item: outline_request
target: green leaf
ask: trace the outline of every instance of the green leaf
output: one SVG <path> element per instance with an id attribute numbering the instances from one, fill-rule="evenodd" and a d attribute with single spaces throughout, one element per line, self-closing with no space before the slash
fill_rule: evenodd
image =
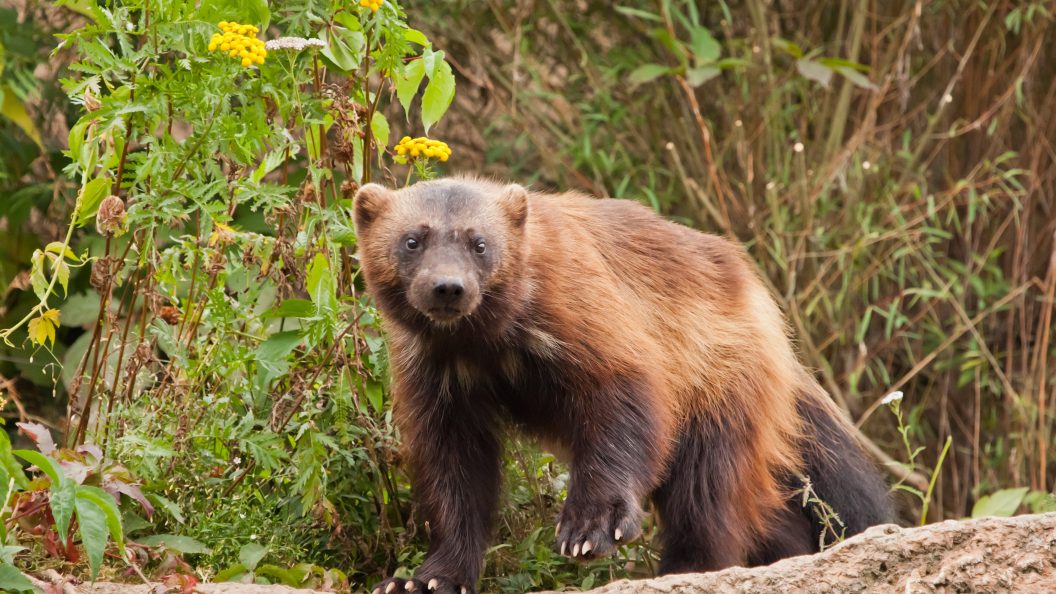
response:
<path id="1" fill-rule="evenodd" d="M 320 309 L 333 309 L 336 304 L 336 289 L 330 264 L 325 255 L 317 253 L 307 271 L 306 287 L 313 303 Z"/>
<path id="2" fill-rule="evenodd" d="M 269 173 L 282 164 L 286 159 L 286 148 L 279 148 L 266 154 L 256 169 L 252 172 L 251 177 L 252 181 L 259 182 Z"/>
<path id="3" fill-rule="evenodd" d="M 332 26 L 326 29 L 327 45 L 319 51 L 326 58 L 342 71 L 349 72 L 358 69 L 365 46 L 365 37 L 361 31 L 355 31 L 337 26 Z"/>
<path id="4" fill-rule="evenodd" d="M 0 430 L 0 464 L 6 471 L 8 475 L 8 482 L 13 477 L 15 480 L 15 486 L 19 489 L 25 489 L 29 482 L 23 471 L 21 466 L 14 457 L 9 438 L 6 431 Z"/>
<path id="5" fill-rule="evenodd" d="M 412 28 L 404 29 L 404 38 L 406 41 L 420 45 L 424 47 L 430 47 L 431 45 L 425 34 L 418 30 Z"/>
<path id="6" fill-rule="evenodd" d="M 691 31 L 691 39 L 690 48 L 698 64 L 705 64 L 715 62 L 719 57 L 721 53 L 721 48 L 719 44 L 705 27 L 694 27 Z"/>
<path id="7" fill-rule="evenodd" d="M 801 47 L 796 43 L 786 39 L 780 38 L 774 38 L 771 42 L 773 46 L 778 48 L 790 55 L 797 60 L 803 57 L 804 53 Z"/>
<path id="8" fill-rule="evenodd" d="M 302 587 L 307 576 L 302 572 L 292 569 L 286 569 L 270 564 L 266 564 L 258 567 L 255 571 L 255 575 L 271 578 L 273 582 L 277 581 L 285 585 L 295 588 Z"/>
<path id="9" fill-rule="evenodd" d="M 447 111 L 454 97 L 456 88 L 456 81 L 449 64 L 441 59 L 437 61 L 423 95 L 421 117 L 425 132 L 427 135 L 432 125 L 436 123 Z"/>
<path id="10" fill-rule="evenodd" d="M 397 96 L 408 120 L 410 115 L 410 106 L 413 99 L 416 94 L 425 75 L 425 63 L 423 59 L 418 59 L 410 62 L 406 66 L 396 77 L 396 82 Z"/>
<path id="11" fill-rule="evenodd" d="M 64 297 L 68 296 L 68 285 L 70 273 L 70 265 L 63 259 L 57 258 L 52 260 L 53 271 L 57 278 L 58 282 L 62 288 Z"/>
<path id="12" fill-rule="evenodd" d="M 87 127 L 95 119 L 89 116 L 84 116 L 71 128 L 68 137 L 68 143 L 71 159 L 80 164 L 82 168 L 87 168 L 87 163 L 83 158 L 82 151 L 84 144 Z"/>
<path id="13" fill-rule="evenodd" d="M 105 513 L 93 502 L 86 499 L 76 498 L 76 507 L 82 546 L 86 551 L 91 569 L 91 577 L 94 582 L 101 566 L 108 539 L 108 532 Z"/>
<path id="14" fill-rule="evenodd" d="M 371 126 L 372 133 L 374 137 L 379 150 L 384 150 L 388 145 L 390 134 L 390 129 L 388 121 L 380 111 L 375 111 L 372 117 Z"/>
<path id="15" fill-rule="evenodd" d="M 168 534 L 158 534 L 137 539 L 136 542 L 143 545 L 153 547 L 161 547 L 175 551 L 184 554 L 211 554 L 212 550 L 199 541 L 193 538 L 185 536 Z"/>
<path id="16" fill-rule="evenodd" d="M 81 228 L 88 223 L 96 214 L 102 201 L 108 194 L 112 181 L 105 177 L 99 177 L 91 180 L 86 183 L 82 189 L 78 201 L 77 219 L 76 225 Z"/>
<path id="17" fill-rule="evenodd" d="M 818 83 L 823 87 L 828 88 L 833 74 L 832 70 L 824 65 L 806 58 L 797 60 L 796 65 L 798 72 L 803 76 Z"/>
<path id="18" fill-rule="evenodd" d="M 277 332 L 260 344 L 256 350 L 255 357 L 263 369 L 264 376 L 263 381 L 267 382 L 288 372 L 289 368 L 288 356 L 302 340 L 303 336 L 300 330 Z"/>
<path id="19" fill-rule="evenodd" d="M 663 22 L 660 16 L 646 11 L 634 8 L 621 6 L 616 6 L 615 10 L 620 13 L 625 15 L 655 22 Z"/>
<path id="20" fill-rule="evenodd" d="M 76 504 L 76 494 L 77 486 L 74 481 L 63 477 L 58 484 L 52 483 L 50 505 L 56 525 L 56 530 L 62 542 L 66 543 L 70 524 Z"/>
<path id="21" fill-rule="evenodd" d="M 91 18 L 94 22 L 99 23 L 105 22 L 108 14 L 99 7 L 98 3 L 94 0 L 56 0 L 55 6 L 64 7 L 84 16 Z"/>
<path id="22" fill-rule="evenodd" d="M 46 297 L 49 284 L 44 272 L 45 254 L 40 250 L 35 250 L 31 258 L 31 284 L 38 299 L 43 301 Z"/>
<path id="23" fill-rule="evenodd" d="M 11 121 L 23 131 L 38 147 L 43 153 L 44 149 L 41 135 L 27 111 L 24 104 L 9 87 L 3 85 L 0 89 L 0 115 Z"/>
<path id="24" fill-rule="evenodd" d="M 712 66 L 707 66 L 700 68 L 692 68 L 687 71 L 686 76 L 687 81 L 693 88 L 697 87 L 719 75 L 721 71 L 719 68 Z"/>
<path id="25" fill-rule="evenodd" d="M 272 317 L 307 318 L 313 316 L 317 313 L 315 306 L 311 301 L 297 298 L 293 298 L 284 300 L 268 314 Z"/>
<path id="26" fill-rule="evenodd" d="M 110 536 L 117 545 L 123 558 L 125 554 L 124 537 L 121 517 L 117 503 L 111 495 L 101 488 L 81 484 L 77 489 L 76 495 L 78 499 L 82 499 L 90 502 L 97 506 L 103 513 Z"/>
<path id="27" fill-rule="evenodd" d="M 853 83 L 856 87 L 872 90 L 877 89 L 877 86 L 870 81 L 865 75 L 852 68 L 840 66 L 835 68 L 835 70 Z"/>
<path id="28" fill-rule="evenodd" d="M 304 130 L 305 136 L 305 143 L 310 161 L 317 162 L 321 154 L 321 143 L 319 126 L 315 125 L 306 125 Z"/>
<path id="29" fill-rule="evenodd" d="M 333 222 L 328 229 L 331 241 L 338 245 L 348 247 L 355 247 L 357 239 L 354 228 L 339 222 Z"/>
<path id="30" fill-rule="evenodd" d="M 243 4 L 251 22 L 259 26 L 262 31 L 266 30 L 270 22 L 270 10 L 267 0 L 242 0 Z"/>
<path id="31" fill-rule="evenodd" d="M 209 581 L 216 583 L 240 580 L 248 571 L 246 567 L 240 563 L 237 563 L 219 572 Z"/>
<path id="32" fill-rule="evenodd" d="M 352 179 L 363 179 L 364 171 L 364 139 L 358 135 L 354 135 L 352 138 L 353 151 L 352 168 Z"/>
<path id="33" fill-rule="evenodd" d="M 0 561 L 4 564 L 14 564 L 14 556 L 21 551 L 27 550 L 27 547 L 8 545 L 0 545 Z"/>
<path id="34" fill-rule="evenodd" d="M 36 451 L 30 450 L 15 450 L 11 453 L 35 466 L 47 475 L 52 485 L 57 484 L 65 478 L 60 466 L 52 459 Z"/>
<path id="35" fill-rule="evenodd" d="M 96 321 L 100 307 L 100 294 L 94 290 L 89 292 L 76 293 L 68 298 L 60 307 L 62 323 L 67 326 L 81 326 Z M 79 360 L 72 362 L 75 368 Z"/>
<path id="36" fill-rule="evenodd" d="M 666 28 L 660 27 L 649 30 L 649 35 L 655 39 L 671 52 L 672 55 L 676 57 L 683 68 L 685 67 L 688 59 L 688 54 L 686 45 L 681 41 L 675 37 Z"/>
<path id="37" fill-rule="evenodd" d="M 222 20 L 234 20 L 241 23 L 258 25 L 262 31 L 266 30 L 270 20 L 270 11 L 267 0 L 202 0 L 197 15 L 201 20 L 216 23 Z"/>
<path id="38" fill-rule="evenodd" d="M 181 524 L 185 523 L 185 518 L 180 508 L 176 503 L 165 497 L 155 493 L 147 494 L 147 499 L 157 507 L 161 507 L 163 509 L 179 523 Z"/>
<path id="39" fill-rule="evenodd" d="M 383 410 L 383 392 L 381 384 L 378 382 L 369 380 L 365 382 L 365 395 L 373 408 L 375 413 L 381 413 Z"/>
<path id="40" fill-rule="evenodd" d="M 23 573 L 12 565 L 3 562 L 0 566 L 0 591 L 9 592 L 32 591 L 34 586 Z"/>
<path id="41" fill-rule="evenodd" d="M 50 253 L 66 257 L 76 262 L 80 262 L 80 260 L 74 252 L 65 243 L 58 241 L 53 241 L 46 245 L 44 250 L 46 253 Z"/>
<path id="42" fill-rule="evenodd" d="M 125 533 L 130 535 L 136 532 L 148 529 L 152 527 L 152 523 L 129 509 L 121 514 L 121 522 Z"/>
<path id="43" fill-rule="evenodd" d="M 632 84 L 637 85 L 649 82 L 663 75 L 670 73 L 670 68 L 666 66 L 658 64 L 644 64 L 634 69 L 630 74 L 628 78 Z"/>
<path id="44" fill-rule="evenodd" d="M 851 69 L 863 73 L 868 73 L 870 70 L 869 66 L 856 62 L 840 58 L 827 57 L 823 57 L 816 60 L 820 63 L 832 69 L 845 68 Z"/>
<path id="45" fill-rule="evenodd" d="M 242 546 L 239 552 L 239 559 L 242 565 L 249 571 L 254 571 L 261 560 L 269 553 L 267 548 L 255 542 L 252 542 Z"/>
<path id="46" fill-rule="evenodd" d="M 285 359 L 300 343 L 303 337 L 301 331 L 297 330 L 293 330 L 275 333 L 271 335 L 257 348 L 256 357 L 259 361 L 264 361 L 273 362 Z"/>
<path id="47" fill-rule="evenodd" d="M 997 517 L 1010 517 L 1016 512 L 1029 490 L 1028 486 L 1019 488 L 1004 489 L 979 499 L 973 507 L 971 517 L 976 518 L 992 516 Z"/>

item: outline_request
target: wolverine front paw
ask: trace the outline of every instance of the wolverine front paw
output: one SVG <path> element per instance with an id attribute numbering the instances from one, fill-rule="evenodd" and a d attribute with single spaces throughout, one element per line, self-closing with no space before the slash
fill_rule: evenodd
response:
<path id="1" fill-rule="evenodd" d="M 566 500 L 557 525 L 556 534 L 561 554 L 580 559 L 591 559 L 608 555 L 618 546 L 636 539 L 641 533 L 641 519 L 642 513 L 639 505 L 631 498 L 620 498 L 604 503 L 577 504 Z"/>
<path id="2" fill-rule="evenodd" d="M 443 578 L 429 578 L 418 576 L 408 580 L 394 577 L 389 578 L 376 585 L 371 594 L 401 594 L 405 592 L 415 592 L 423 594 L 476 594 L 474 587 L 469 585 L 461 585 Z"/>

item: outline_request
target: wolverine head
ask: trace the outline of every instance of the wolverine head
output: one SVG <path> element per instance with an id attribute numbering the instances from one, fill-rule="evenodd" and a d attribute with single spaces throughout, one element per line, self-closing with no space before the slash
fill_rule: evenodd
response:
<path id="1" fill-rule="evenodd" d="M 474 317 L 489 298 L 501 297 L 501 290 L 517 260 L 528 211 L 527 192 L 523 187 L 468 180 L 448 179 L 420 183 L 395 192 L 374 183 L 363 186 L 355 196 L 354 207 L 360 257 L 368 288 L 387 314 L 409 319 L 421 315 L 435 326 L 449 326 Z"/>

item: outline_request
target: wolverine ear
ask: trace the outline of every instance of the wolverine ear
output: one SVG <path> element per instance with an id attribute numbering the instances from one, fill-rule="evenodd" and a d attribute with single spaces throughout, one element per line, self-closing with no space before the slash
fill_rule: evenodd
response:
<path id="1" fill-rule="evenodd" d="M 394 192 L 378 184 L 368 183 L 359 189 L 354 199 L 354 217 L 357 231 L 363 231 L 380 215 L 388 208 L 390 202 L 394 197 Z"/>
<path id="2" fill-rule="evenodd" d="M 510 221 L 516 229 L 523 227 L 527 219 L 528 213 L 527 189 L 517 184 L 508 184 L 503 191 L 502 202 Z"/>

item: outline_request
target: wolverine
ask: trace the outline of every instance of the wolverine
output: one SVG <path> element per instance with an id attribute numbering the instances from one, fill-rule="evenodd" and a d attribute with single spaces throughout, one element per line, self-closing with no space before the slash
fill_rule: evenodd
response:
<path id="1" fill-rule="evenodd" d="M 389 578 L 377 586 L 374 593 L 429 590 L 445 594 L 475 593 L 499 493 L 503 437 L 512 428 L 536 437 L 567 456 L 570 474 L 566 498 L 556 524 L 556 548 L 577 560 L 603 556 L 640 536 L 644 500 L 651 500 L 660 524 L 661 573 L 708 571 L 739 565 L 757 565 L 812 552 L 836 530 L 846 537 L 893 518 L 886 487 L 839 410 L 796 356 L 781 312 L 739 244 L 668 221 L 635 201 L 593 198 L 574 193 L 548 194 L 471 177 L 426 181 L 398 191 L 367 183 L 353 200 L 359 256 L 367 289 L 380 311 L 389 340 L 394 417 L 402 437 L 418 515 L 429 524 L 429 552 L 412 580 Z"/>

